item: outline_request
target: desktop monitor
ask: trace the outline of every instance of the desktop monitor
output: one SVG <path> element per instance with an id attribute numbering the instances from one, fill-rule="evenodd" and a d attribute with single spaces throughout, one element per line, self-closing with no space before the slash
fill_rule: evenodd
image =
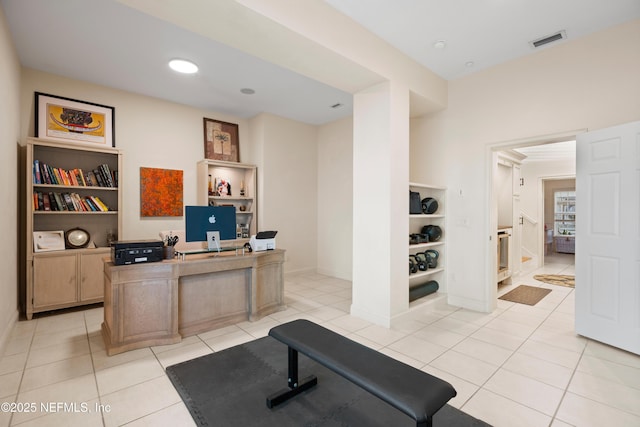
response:
<path id="1" fill-rule="evenodd" d="M 220 240 L 231 240 L 236 239 L 236 212 L 234 206 L 185 206 L 185 214 L 186 242 L 207 241 L 207 232 L 212 231 L 219 231 L 220 235 Z"/>

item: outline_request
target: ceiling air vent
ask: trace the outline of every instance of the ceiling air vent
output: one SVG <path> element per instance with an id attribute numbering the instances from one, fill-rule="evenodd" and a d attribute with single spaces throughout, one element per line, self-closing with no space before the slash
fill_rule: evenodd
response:
<path id="1" fill-rule="evenodd" d="M 529 42 L 532 48 L 538 48 L 544 45 L 560 40 L 566 39 L 566 32 L 563 30 L 558 32 L 551 35 L 546 36 Z"/>

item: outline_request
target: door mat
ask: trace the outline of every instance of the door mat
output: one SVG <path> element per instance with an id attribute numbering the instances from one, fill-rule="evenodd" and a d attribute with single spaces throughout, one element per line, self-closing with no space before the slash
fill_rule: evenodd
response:
<path id="1" fill-rule="evenodd" d="M 198 426 L 250 426 L 299 427 L 306 426 L 329 427 L 365 426 L 369 427 L 408 426 L 415 427 L 415 422 L 403 413 L 302 354 L 299 354 L 299 368 L 301 377 L 316 375 L 319 381 L 315 387 L 272 409 L 266 407 L 266 397 L 286 387 L 287 379 L 287 346 L 269 336 L 179 364 L 167 367 L 166 372 Z M 433 416 L 433 427 L 492 427 L 488 424 L 446 404 Z"/>
<path id="2" fill-rule="evenodd" d="M 575 287 L 575 275 L 557 275 L 547 274 L 545 275 L 535 275 L 533 279 L 546 283 L 551 284 L 568 287 Z"/>
<path id="3" fill-rule="evenodd" d="M 498 298 L 502 300 L 534 306 L 536 304 L 550 292 L 552 291 L 549 289 L 524 285 L 521 285 L 516 288 L 500 297 Z"/>

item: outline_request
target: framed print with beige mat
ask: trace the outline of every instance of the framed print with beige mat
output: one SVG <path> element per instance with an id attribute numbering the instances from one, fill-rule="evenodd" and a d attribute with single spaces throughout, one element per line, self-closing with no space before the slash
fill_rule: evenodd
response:
<path id="1" fill-rule="evenodd" d="M 511 291 L 499 297 L 499 299 L 533 306 L 543 299 L 547 294 L 551 292 L 551 289 L 549 289 L 524 285 L 521 285 Z"/>

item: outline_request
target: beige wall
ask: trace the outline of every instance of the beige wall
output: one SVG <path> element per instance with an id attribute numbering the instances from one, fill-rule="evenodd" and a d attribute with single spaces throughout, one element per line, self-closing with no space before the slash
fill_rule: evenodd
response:
<path id="1" fill-rule="evenodd" d="M 318 204 L 318 254 L 317 269 L 319 273 L 326 274 L 348 280 L 352 279 L 353 217 L 353 121 L 351 117 L 319 127 L 318 135 L 318 188 L 317 192 Z"/>
<path id="2" fill-rule="evenodd" d="M 316 270 L 317 205 L 316 201 L 317 181 L 316 127 L 266 114 L 261 115 L 251 121 L 211 111 L 205 111 L 153 98 L 116 90 L 29 69 L 22 72 L 22 116 L 30 118 L 22 124 L 21 139 L 33 135 L 33 92 L 37 91 L 114 106 L 116 110 L 116 146 L 123 150 L 124 169 L 121 173 L 124 211 L 122 240 L 148 239 L 157 238 L 159 230 L 184 229 L 184 217 L 168 218 L 140 218 L 139 167 L 150 167 L 183 170 L 184 205 L 197 204 L 196 183 L 196 163 L 204 157 L 202 118 L 207 117 L 239 124 L 241 162 L 257 164 L 259 173 L 259 230 L 278 229 L 277 246 L 287 249 L 286 271 Z"/>
<path id="3" fill-rule="evenodd" d="M 489 238 L 489 207 L 487 145 L 526 138 L 544 139 L 544 135 L 563 133 L 577 129 L 596 129 L 637 120 L 640 116 L 640 19 L 574 41 L 570 41 L 521 59 L 509 62 L 449 83 L 449 101 L 447 109 L 412 123 L 412 176 L 423 182 L 442 182 L 443 178 L 449 190 L 448 218 L 447 251 L 449 269 L 448 284 L 450 302 L 479 309 L 489 309 L 489 259 L 484 256 L 494 251 Z M 418 172 L 415 165 L 425 164 Z"/>
<path id="4" fill-rule="evenodd" d="M 315 271 L 317 262 L 317 127 L 265 113 L 251 119 L 250 126 L 255 150 L 260 156 L 257 160 L 258 166 L 260 216 L 258 224 L 261 230 L 277 230 L 276 246 L 287 250 L 285 257 L 285 272 L 294 272 Z"/>
<path id="5" fill-rule="evenodd" d="M 122 240 L 158 238 L 159 230 L 184 229 L 184 217 L 140 218 L 140 193 L 139 169 L 143 167 L 183 170 L 183 197 L 185 205 L 197 205 L 196 180 L 196 163 L 204 158 L 203 116 L 239 124 L 241 162 L 250 156 L 247 120 L 211 111 L 205 111 L 153 98 L 116 90 L 25 68 L 22 74 L 22 117 L 27 119 L 22 122 L 21 139 L 33 135 L 34 95 L 36 91 L 88 101 L 115 107 L 116 147 L 123 150 L 123 171 L 119 172 L 123 184 L 123 203 L 124 207 Z"/>
<path id="6" fill-rule="evenodd" d="M 16 227 L 19 207 L 18 198 L 18 186 L 15 178 L 18 174 L 18 147 L 20 123 L 20 64 L 12 43 L 4 14 L 0 7 L 0 91 L 2 98 L 0 105 L 0 182 L 4 183 L 0 187 L 0 233 L 3 237 L 3 253 L 0 259 L 0 268 L 2 275 L 0 282 L 0 355 L 4 354 L 4 345 L 18 316 L 18 298 L 17 294 L 18 270 L 18 252 L 21 248 L 22 237 Z"/>

